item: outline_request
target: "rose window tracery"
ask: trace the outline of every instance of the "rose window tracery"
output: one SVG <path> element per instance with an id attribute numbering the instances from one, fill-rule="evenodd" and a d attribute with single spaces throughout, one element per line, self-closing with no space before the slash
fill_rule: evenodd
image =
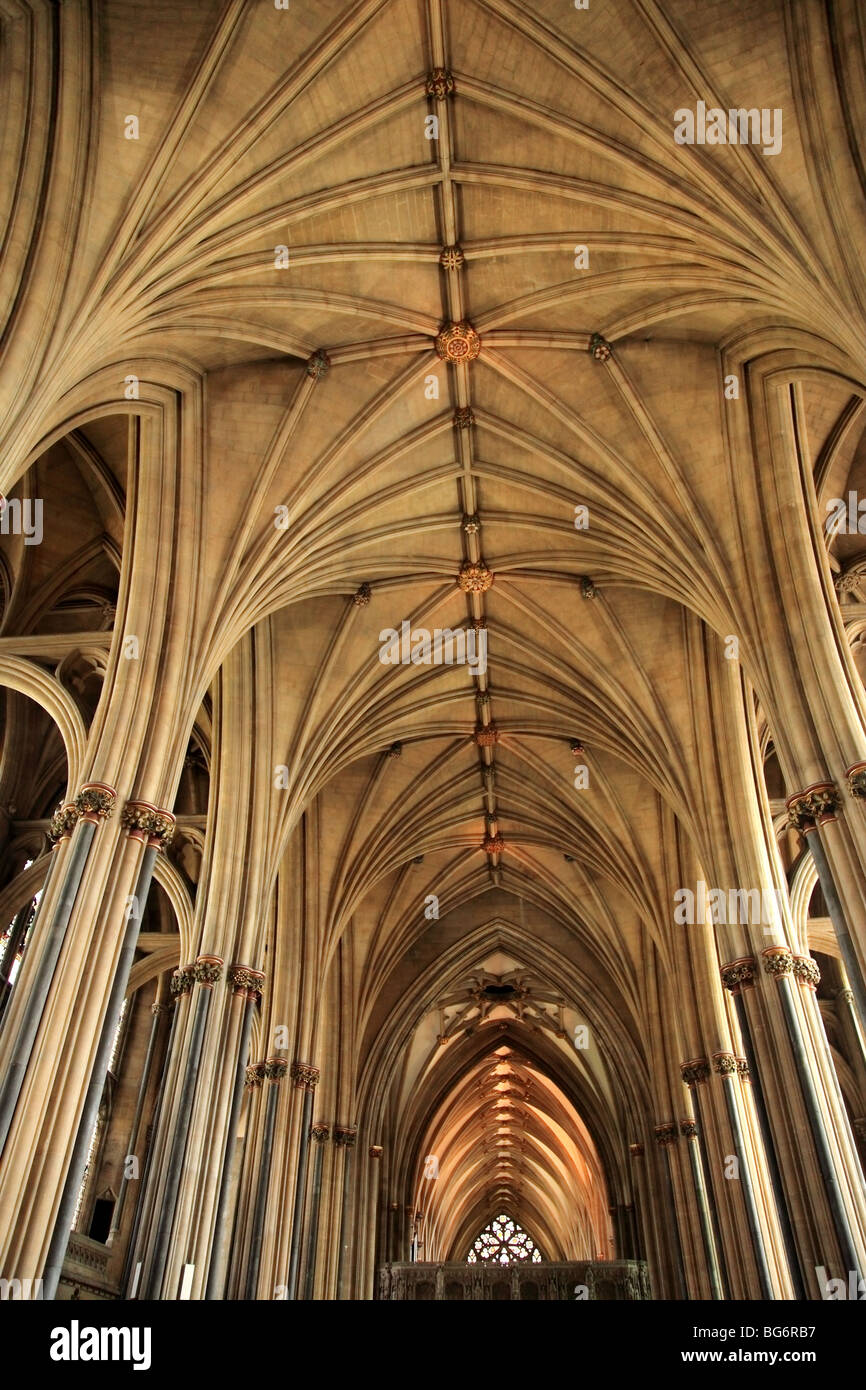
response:
<path id="1" fill-rule="evenodd" d="M 521 1226 L 503 1212 L 491 1221 L 478 1236 L 468 1254 L 466 1263 L 488 1262 L 506 1264 L 517 1261 L 540 1263 L 542 1259 L 541 1253 Z"/>

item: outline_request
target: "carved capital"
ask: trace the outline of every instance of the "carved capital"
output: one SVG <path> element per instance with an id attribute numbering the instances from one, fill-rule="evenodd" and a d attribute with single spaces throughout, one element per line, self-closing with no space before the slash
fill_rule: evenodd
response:
<path id="1" fill-rule="evenodd" d="M 754 987 L 757 964 L 755 957 L 737 958 L 721 967 L 721 975 L 723 986 L 735 994 L 740 992 L 741 988 Z"/>
<path id="2" fill-rule="evenodd" d="M 468 321 L 454 322 L 444 324 L 435 339 L 435 349 L 441 360 L 453 363 L 468 363 L 474 361 L 480 354 L 481 341 L 478 334 Z"/>
<path id="3" fill-rule="evenodd" d="M 156 1018 L 169 1012 L 169 1006 L 165 1004 L 156 1002 L 151 1005 L 151 1012 L 153 1017 Z"/>
<path id="4" fill-rule="evenodd" d="M 846 779 L 849 793 L 852 797 L 860 799 L 866 798 L 866 762 L 857 762 L 846 770 Z"/>
<path id="5" fill-rule="evenodd" d="M 265 977 L 264 973 L 242 964 L 234 964 L 229 967 L 227 978 L 234 995 L 242 995 L 253 1002 L 257 1002 L 260 1000 Z"/>
<path id="6" fill-rule="evenodd" d="M 794 956 L 786 947 L 771 947 L 762 952 L 765 971 L 778 980 L 792 974 L 794 967 Z"/>
<path id="7" fill-rule="evenodd" d="M 116 791 L 106 784 L 94 782 L 84 784 L 75 799 L 75 805 L 81 818 L 97 824 L 111 816 L 117 795 Z"/>
<path id="8" fill-rule="evenodd" d="M 267 1058 L 263 1065 L 264 1075 L 265 1079 L 278 1084 L 286 1075 L 288 1068 L 288 1061 L 284 1058 Z"/>
<path id="9" fill-rule="evenodd" d="M 248 1089 L 258 1089 L 262 1086 L 265 1074 L 264 1070 L 265 1066 L 265 1062 L 257 1062 L 247 1066 L 245 1072 L 245 1084 Z"/>
<path id="10" fill-rule="evenodd" d="M 743 1057 L 735 1057 L 736 1070 L 738 1075 L 744 1080 L 751 1081 L 750 1072 L 747 1060 Z"/>
<path id="11" fill-rule="evenodd" d="M 309 1064 L 296 1061 L 292 1063 L 291 1074 L 293 1084 L 296 1089 L 313 1091 L 318 1083 L 320 1074 L 319 1069 Z"/>
<path id="12" fill-rule="evenodd" d="M 816 961 L 810 956 L 794 956 L 793 972 L 796 979 L 802 984 L 816 991 L 821 979 L 821 973 Z"/>
<path id="13" fill-rule="evenodd" d="M 315 1143 L 326 1143 L 330 1137 L 330 1129 L 327 1123 L 323 1122 L 317 1122 L 311 1126 L 310 1137 Z"/>
<path id="14" fill-rule="evenodd" d="M 67 803 L 60 806 L 51 819 L 49 827 L 48 836 L 52 844 L 57 844 L 61 839 L 70 837 L 73 830 L 80 817 L 80 813 L 75 803 Z"/>
<path id="15" fill-rule="evenodd" d="M 671 1121 L 655 1126 L 654 1130 L 656 1141 L 660 1147 L 668 1147 L 677 1142 L 678 1136 L 678 1131 L 676 1122 Z"/>
<path id="16" fill-rule="evenodd" d="M 680 1132 L 686 1139 L 691 1140 L 696 1139 L 698 1133 L 697 1122 L 693 1119 L 684 1119 L 680 1121 Z"/>
<path id="17" fill-rule="evenodd" d="M 724 1052 L 713 1054 L 712 1061 L 712 1066 L 713 1070 L 716 1074 L 724 1077 L 734 1075 L 738 1072 L 737 1060 L 732 1053 Z"/>
<path id="18" fill-rule="evenodd" d="M 383 1158 L 384 1149 L 382 1145 L 372 1145 L 368 1150 L 370 1158 L 377 1160 Z"/>
<path id="19" fill-rule="evenodd" d="M 629 1152 L 632 1159 L 644 1156 L 644 1145 L 640 1143 L 633 1143 L 629 1145 Z"/>
<path id="20" fill-rule="evenodd" d="M 334 1131 L 334 1144 L 340 1147 L 353 1148 L 357 1138 L 357 1128 L 349 1126 L 335 1126 Z"/>
<path id="21" fill-rule="evenodd" d="M 841 806 L 841 798 L 834 783 L 825 782 L 812 785 L 786 799 L 789 826 L 805 834 L 814 829 L 816 825 L 834 820 Z"/>
<path id="22" fill-rule="evenodd" d="M 681 1076 L 684 1083 L 687 1087 L 691 1088 L 697 1084 L 704 1084 L 710 1077 L 710 1065 L 706 1058 L 700 1059 L 693 1059 L 681 1064 Z"/>
<path id="23" fill-rule="evenodd" d="M 173 837 L 176 823 L 174 815 L 170 812 L 143 801 L 129 801 L 125 804 L 121 817 L 121 823 L 131 838 L 137 838 L 165 852 Z"/>
<path id="24" fill-rule="evenodd" d="M 194 966 L 190 964 L 175 970 L 172 975 L 170 983 L 170 994 L 177 999 L 189 994 L 195 981 Z"/>
<path id="25" fill-rule="evenodd" d="M 220 980 L 222 973 L 223 960 L 219 957 L 208 955 L 202 955 L 196 959 L 193 967 L 195 980 L 205 988 L 210 989 Z"/>

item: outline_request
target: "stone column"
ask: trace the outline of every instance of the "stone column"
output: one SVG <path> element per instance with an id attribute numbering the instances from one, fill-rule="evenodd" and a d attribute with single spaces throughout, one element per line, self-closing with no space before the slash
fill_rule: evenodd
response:
<path id="1" fill-rule="evenodd" d="M 844 1268 L 860 1277 L 860 1265 L 855 1239 L 834 1163 L 815 1079 L 812 1072 L 798 1013 L 795 994 L 795 958 L 786 946 L 770 947 L 762 953 L 766 972 L 774 978 L 778 987 L 794 1062 L 807 1114 L 818 1164 L 839 1246 Z"/>
<path id="2" fill-rule="evenodd" d="M 364 1277 L 364 1284 L 359 1296 L 365 1299 L 373 1298 L 378 1265 L 385 1245 L 384 1221 L 387 1215 L 383 1198 L 383 1178 L 381 1172 L 384 1149 L 383 1145 L 371 1145 L 368 1150 L 369 1157 L 373 1162 L 367 1185 L 368 1203 L 367 1243 L 364 1262 L 365 1269 L 369 1271 Z"/>
<path id="3" fill-rule="evenodd" d="M 711 1171 L 704 1134 L 708 1123 L 708 1112 L 706 1086 L 711 1073 L 709 1062 L 706 1058 L 696 1058 L 683 1063 L 680 1069 L 683 1082 L 692 1095 L 692 1100 L 697 1113 L 697 1130 L 695 1139 L 698 1149 L 702 1171 L 705 1175 Z M 716 1269 L 719 1277 L 723 1300 L 729 1296 L 729 1287 L 717 1205 L 713 1183 L 705 1181 L 705 1193 L 713 1243 L 716 1253 Z"/>
<path id="4" fill-rule="evenodd" d="M 842 1033 L 847 1042 L 853 1071 L 857 1079 L 859 1093 L 866 1101 L 866 1051 L 862 1033 L 860 1029 L 853 992 L 844 982 L 835 992 L 836 1011 Z M 861 1117 L 855 1117 L 854 1122 L 855 1131 Z"/>
<path id="5" fill-rule="evenodd" d="M 671 1217 L 671 1225 L 673 1240 L 673 1253 L 681 1299 L 686 1300 L 688 1295 L 681 1238 L 676 1213 L 676 1207 L 672 1169 L 672 1150 L 677 1141 L 678 1133 L 676 1122 L 670 1121 L 654 1126 L 656 1141 L 665 1154 L 663 1161 L 668 1207 Z"/>
<path id="6" fill-rule="evenodd" d="M 743 996 L 743 990 L 754 989 L 757 966 L 756 957 L 741 957 L 720 967 L 722 982 L 733 998 L 740 1034 L 746 1058 L 758 1122 L 759 1130 L 784 1244 L 791 1281 L 798 1299 L 806 1297 L 799 1256 L 780 1168 L 778 1155 L 769 1120 L 763 1088 L 757 1063 L 751 1027 Z"/>
<path id="7" fill-rule="evenodd" d="M 298 1281 L 302 1236 L 302 1230 L 312 1112 L 313 1094 L 320 1078 L 318 1069 L 307 1063 L 295 1062 L 292 1067 L 292 1078 L 294 1087 L 304 1092 L 295 1195 L 291 1237 L 287 1298 L 292 1301 L 297 1298 Z"/>
<path id="8" fill-rule="evenodd" d="M 772 1282 L 755 1193 L 751 1168 L 738 1105 L 739 1098 L 735 1089 L 738 1084 L 739 1069 L 736 1058 L 730 1053 L 715 1053 L 712 1058 L 713 1071 L 722 1078 L 728 1115 L 738 1163 L 738 1172 L 758 1273 L 762 1296 L 766 1300 L 774 1300 Z"/>
<path id="9" fill-rule="evenodd" d="M 199 956 L 193 965 L 193 974 L 199 988 L 194 991 L 192 1017 L 186 1063 L 173 1130 L 166 1148 L 165 1183 L 154 1244 L 154 1251 L 148 1279 L 148 1297 L 158 1299 L 164 1295 L 163 1282 L 188 1131 L 191 1107 L 197 1078 L 203 1038 L 213 987 L 221 977 L 223 961 L 215 956 Z"/>
<path id="10" fill-rule="evenodd" d="M 656 1236 L 653 1211 L 651 1206 L 647 1189 L 647 1177 L 645 1169 L 645 1149 L 643 1144 L 635 1142 L 629 1145 L 629 1154 L 632 1161 L 638 1208 L 636 1225 L 641 1233 L 640 1244 L 643 1251 L 643 1258 L 651 1262 L 653 1251 L 658 1255 L 658 1242 Z M 657 1260 L 658 1275 L 659 1281 L 664 1277 L 661 1263 Z"/>
<path id="11" fill-rule="evenodd" d="M 193 965 L 177 968 L 172 974 L 169 987 L 171 1019 L 168 1037 L 149 1134 L 145 1162 L 126 1259 L 122 1287 L 127 1291 L 126 1296 L 132 1298 L 131 1285 L 137 1253 L 141 1255 L 142 1270 L 145 1263 L 150 1232 L 158 1209 L 156 1199 L 159 1184 L 157 1162 L 167 1146 L 164 1122 L 168 1119 L 170 1108 L 168 1093 L 170 1085 L 172 1061 L 177 1040 L 182 1036 L 181 1002 L 189 997 L 193 983 Z M 139 1279 L 134 1297 L 143 1298 L 144 1280 Z"/>
<path id="12" fill-rule="evenodd" d="M 334 1141 L 337 1146 L 343 1149 L 344 1155 L 340 1225 L 340 1239 L 336 1286 L 336 1297 L 340 1300 L 343 1296 L 343 1281 L 347 1260 L 349 1241 L 349 1211 L 350 1189 L 351 1155 L 357 1139 L 357 1127 L 335 1126 Z"/>
<path id="13" fill-rule="evenodd" d="M 0 1018 L 4 1012 L 12 989 L 9 978 L 19 950 L 25 937 L 33 908 L 32 899 L 17 913 L 12 925 L 0 968 Z M 53 853 L 49 863 L 49 874 L 56 860 Z"/>
<path id="14" fill-rule="evenodd" d="M 310 1300 L 314 1297 L 315 1275 L 321 1196 L 322 1172 L 325 1148 L 330 1136 L 329 1126 L 323 1122 L 317 1122 L 311 1127 L 310 1138 L 314 1145 L 312 1181 L 312 1191 L 309 1212 L 309 1228 L 307 1241 L 306 1262 L 303 1299 Z"/>
<path id="15" fill-rule="evenodd" d="M 861 1028 L 866 1029 L 866 988 L 858 955 L 851 937 L 848 923 L 821 837 L 820 828 L 836 821 L 836 812 L 841 808 L 842 800 L 834 783 L 826 782 L 812 785 L 786 799 L 789 823 L 795 829 L 801 832 L 812 854 L 823 894 L 855 1000 Z M 866 764 L 859 763 L 849 769 L 847 774 L 852 795 L 866 797 Z"/>
<path id="16" fill-rule="evenodd" d="M 57 834 L 58 842 L 69 836 L 70 841 L 62 873 L 62 882 L 46 929 L 34 975 L 26 983 L 27 994 L 17 1028 L 0 1094 L 0 1154 L 5 1145 L 43 1014 L 96 829 L 100 823 L 111 815 L 116 797 L 114 789 L 102 783 L 88 783 L 83 786 L 74 803 L 61 809 L 52 821 L 52 834 Z M 58 845 L 54 852 L 62 853 Z M 5 1019 L 13 1020 L 8 1012 Z"/>
<path id="17" fill-rule="evenodd" d="M 255 1009 L 260 1001 L 265 975 L 244 965 L 233 965 L 229 971 L 233 997 L 242 1001 L 243 1014 L 238 1044 L 236 1068 L 226 1133 L 226 1139 L 211 1247 L 211 1257 L 205 1294 L 205 1300 L 220 1300 L 224 1295 L 225 1265 L 222 1248 L 233 1176 L 236 1137 L 246 1078 L 250 1035 Z"/>
<path id="18" fill-rule="evenodd" d="M 138 939 L 142 919 L 150 888 L 157 854 L 171 841 L 175 822 L 173 814 L 154 807 L 143 808 L 140 803 L 127 803 L 122 819 L 130 838 L 140 840 L 146 847 L 140 866 L 134 894 L 126 907 L 126 925 L 88 1086 L 43 1273 L 43 1295 L 48 1301 L 55 1298 L 79 1192 L 84 1176 L 91 1139 L 94 1129 Z"/>
<path id="19" fill-rule="evenodd" d="M 261 1258 L 261 1248 L 271 1169 L 271 1162 L 279 1085 L 287 1070 L 287 1060 L 280 1058 L 270 1058 L 261 1064 L 263 1079 L 266 1084 L 265 1109 L 262 1144 L 259 1159 L 259 1168 L 252 1221 L 248 1259 L 245 1297 L 247 1301 L 255 1299 Z"/>
<path id="20" fill-rule="evenodd" d="M 698 1124 L 693 1118 L 680 1120 L 680 1132 L 687 1141 L 687 1145 L 695 1190 L 708 1274 L 714 1300 L 719 1301 L 724 1300 L 724 1294 L 719 1267 L 698 1141 Z"/>
<path id="21" fill-rule="evenodd" d="M 153 1065 L 160 1029 L 164 1019 L 168 1015 L 170 1006 L 155 1001 L 151 1006 L 152 1022 L 143 1068 L 138 1088 L 135 1108 L 125 1152 L 128 1157 L 134 1155 Z M 109 1243 L 113 1242 L 121 1228 L 123 1215 L 130 1179 L 124 1179 L 115 1207 L 109 1239 Z"/>

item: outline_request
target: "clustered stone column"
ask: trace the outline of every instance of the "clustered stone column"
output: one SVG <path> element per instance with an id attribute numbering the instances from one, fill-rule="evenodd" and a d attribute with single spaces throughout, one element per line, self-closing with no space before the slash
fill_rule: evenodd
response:
<path id="1" fill-rule="evenodd" d="M 673 1159 L 672 1151 L 677 1142 L 678 1132 L 676 1122 L 666 1121 L 653 1127 L 656 1141 L 666 1158 L 662 1161 L 670 1213 L 677 1213 L 674 1189 L 674 1181 L 672 1169 Z M 678 1222 L 674 1220 L 671 1226 L 676 1275 L 681 1298 L 685 1299 L 688 1295 L 681 1236 Z"/>
<path id="2" fill-rule="evenodd" d="M 92 1132 L 96 1123 L 106 1075 L 126 993 L 141 923 L 150 888 L 157 854 L 165 850 L 173 835 L 175 820 L 173 814 L 145 803 L 128 802 L 121 820 L 130 840 L 140 841 L 145 846 L 134 894 L 126 906 L 126 926 L 79 1125 L 43 1274 L 43 1297 L 54 1299 L 59 1281 L 77 1197 L 84 1175 Z M 97 803 L 96 814 L 101 814 Z"/>
<path id="3" fill-rule="evenodd" d="M 704 1178 L 703 1166 L 698 1138 L 698 1125 L 696 1120 L 689 1118 L 680 1121 L 680 1134 L 686 1139 L 700 1221 L 705 1256 L 714 1300 L 723 1300 L 724 1293 L 720 1274 L 717 1251 L 712 1226 L 712 1222 Z"/>
<path id="4" fill-rule="evenodd" d="M 802 1029 L 793 991 L 798 974 L 802 974 L 807 982 L 814 984 L 814 976 L 807 962 L 801 962 L 798 973 L 796 959 L 786 947 L 770 947 L 763 952 L 764 969 L 777 982 L 795 1066 L 802 1092 L 821 1175 L 845 1267 L 860 1277 L 857 1248 L 834 1160 Z"/>
<path id="5" fill-rule="evenodd" d="M 751 1025 L 743 993 L 755 989 L 758 968 L 755 956 L 737 958 L 721 967 L 722 983 L 733 999 L 757 1116 L 760 1134 L 774 1200 L 779 1219 L 786 1252 L 789 1272 L 798 1296 L 804 1297 L 804 1289 L 795 1239 L 784 1189 L 775 1140 L 771 1129 L 764 1092 L 757 1063 Z"/>
<path id="6" fill-rule="evenodd" d="M 147 1297 L 158 1298 L 165 1295 L 163 1285 L 177 1198 L 203 1039 L 213 988 L 221 978 L 223 962 L 219 957 L 203 955 L 198 957 L 191 968 L 192 1010 L 185 1068 L 164 1162 L 165 1175 L 147 1286 Z M 191 987 L 188 983 L 184 993 Z"/>
<path id="7" fill-rule="evenodd" d="M 303 1104 L 291 1238 L 287 1297 L 291 1300 L 297 1299 L 299 1268 L 302 1243 L 302 1224 L 305 1199 L 313 1100 L 314 1092 L 319 1080 L 319 1070 L 310 1064 L 296 1061 L 292 1067 L 292 1079 L 294 1087 L 303 1092 Z"/>
<path id="8" fill-rule="evenodd" d="M 112 815 L 117 792 L 104 783 L 86 783 L 73 802 L 61 807 L 52 820 L 50 833 L 54 843 L 48 880 L 33 929 L 33 945 L 28 953 L 29 961 L 36 957 L 32 975 L 28 971 L 16 993 L 24 1002 L 19 1012 L 14 1005 L 5 1013 L 3 1023 L 3 1043 L 9 1037 L 15 1038 L 6 1056 L 5 1071 L 0 1097 L 0 1156 L 4 1149 L 50 991 L 67 930 L 97 828 Z M 57 891 L 49 893 L 49 887 L 54 888 L 55 873 L 57 877 Z"/>
<path id="9" fill-rule="evenodd" d="M 265 1113 L 248 1257 L 246 1287 L 246 1300 L 253 1300 L 256 1296 L 261 1257 L 262 1240 L 271 1168 L 278 1088 L 287 1071 L 288 1064 L 285 1058 L 269 1058 L 256 1065 L 257 1078 L 265 1083 Z"/>
<path id="10" fill-rule="evenodd" d="M 320 1121 L 313 1124 L 310 1131 L 310 1138 L 314 1146 L 313 1155 L 312 1187 L 309 1211 L 309 1222 L 304 1283 L 304 1299 L 311 1300 L 314 1293 L 321 1196 L 322 1173 L 325 1150 L 331 1136 L 328 1124 Z"/>
<path id="11" fill-rule="evenodd" d="M 343 1166 L 342 1198 L 340 1220 L 340 1239 L 337 1278 L 337 1298 L 343 1297 L 344 1279 L 350 1234 L 349 1227 L 349 1213 L 351 1158 L 357 1139 L 357 1128 L 353 1126 L 335 1126 L 334 1143 L 344 1152 Z"/>
<path id="12" fill-rule="evenodd" d="M 205 1296 L 209 1301 L 222 1298 L 225 1282 L 223 1244 L 233 1178 L 235 1142 L 247 1074 L 247 1056 L 254 1013 L 260 1003 L 265 974 L 245 965 L 232 965 L 227 975 L 232 988 L 232 1004 L 242 1009 L 241 1025 L 239 1031 L 234 1079 L 227 1123 L 225 1145 L 211 1248 L 211 1254 Z"/>

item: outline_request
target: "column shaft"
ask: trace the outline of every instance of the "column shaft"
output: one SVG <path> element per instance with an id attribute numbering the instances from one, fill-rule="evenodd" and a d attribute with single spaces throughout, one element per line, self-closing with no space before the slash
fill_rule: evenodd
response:
<path id="1" fill-rule="evenodd" d="M 324 1158 L 324 1148 L 330 1134 L 326 1125 L 313 1126 L 311 1137 L 315 1144 L 313 1162 L 312 1184 L 304 1282 L 304 1300 L 312 1300 L 314 1292 L 319 1222 L 321 1199 L 322 1171 Z"/>
<path id="2" fill-rule="evenodd" d="M 34 977 L 29 986 L 24 1011 L 19 1024 L 7 1072 L 0 1094 L 0 1154 L 5 1145 L 42 1017 L 96 828 L 96 821 L 82 819 L 77 824 L 72 836 L 62 888 L 53 913 Z"/>
<path id="3" fill-rule="evenodd" d="M 267 1089 L 262 1143 L 259 1159 L 259 1169 L 254 1206 L 247 1269 L 245 1296 L 247 1301 L 255 1300 L 261 1259 L 261 1249 L 270 1178 L 274 1131 L 280 1080 L 286 1069 L 286 1063 L 278 1059 L 270 1059 L 263 1064 Z"/>
<path id="4" fill-rule="evenodd" d="M 211 962 L 213 958 L 200 957 L 195 966 L 200 987 L 196 992 L 188 1053 L 176 1121 L 168 1150 L 166 1182 L 158 1222 L 153 1255 L 148 1281 L 148 1297 L 159 1299 L 161 1295 L 188 1131 L 205 1027 L 211 999 L 213 981 L 201 973 L 200 964 Z"/>
<path id="5" fill-rule="evenodd" d="M 734 1088 L 737 1082 L 735 1060 L 730 1054 L 718 1054 L 714 1059 L 714 1068 L 722 1078 L 727 1110 L 738 1161 L 738 1174 L 741 1185 L 762 1294 L 765 1300 L 774 1301 L 774 1294 L 747 1151 Z M 729 1058 L 733 1070 L 729 1072 L 722 1070 Z"/>
<path id="6" fill-rule="evenodd" d="M 145 903 L 148 895 L 159 843 L 148 844 L 139 871 L 133 905 L 127 909 L 127 921 L 101 1032 L 69 1165 L 43 1274 L 43 1296 L 48 1300 L 54 1300 L 68 1242 L 78 1194 L 83 1180 L 92 1134 L 94 1129 L 135 952 Z"/>
<path id="7" fill-rule="evenodd" d="M 234 1164 L 236 1135 L 244 1091 L 249 1041 L 258 994 L 255 988 L 245 992 L 244 1011 L 238 1047 L 237 1063 L 227 1127 L 225 1147 L 211 1248 L 211 1257 L 205 1294 L 205 1300 L 215 1300 L 223 1297 L 225 1278 L 222 1251 L 222 1240 L 231 1189 Z"/>

